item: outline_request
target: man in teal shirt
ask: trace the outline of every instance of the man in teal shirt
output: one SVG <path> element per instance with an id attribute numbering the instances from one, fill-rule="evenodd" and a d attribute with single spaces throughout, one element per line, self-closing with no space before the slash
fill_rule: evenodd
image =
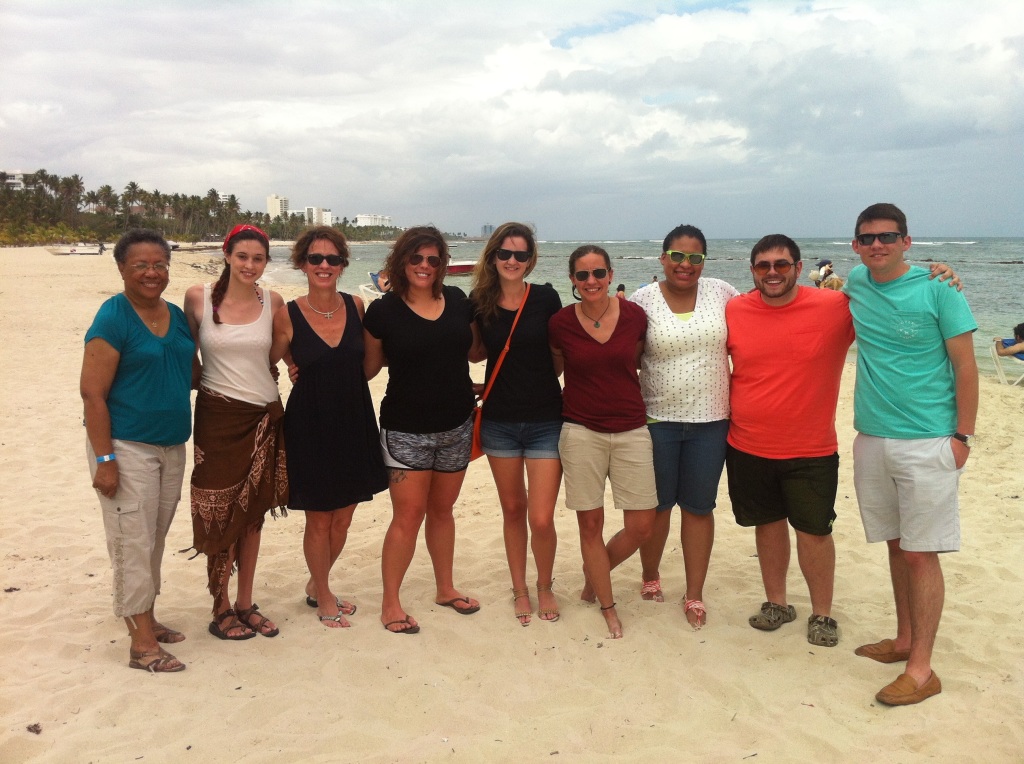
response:
<path id="1" fill-rule="evenodd" d="M 912 246 L 904 213 L 894 205 L 885 203 L 870 206 L 857 218 L 853 247 L 864 264 L 853 269 L 844 290 L 848 294 L 857 338 L 858 354 L 855 402 L 854 480 L 868 542 L 887 541 L 897 618 L 897 637 L 858 647 L 855 653 L 887 664 L 907 660 L 906 672 L 876 694 L 876 700 L 893 706 L 919 702 L 942 691 L 939 678 L 931 669 L 931 655 L 944 601 L 944 584 L 938 553 L 959 550 L 958 480 L 973 443 L 978 401 L 978 375 L 971 333 L 978 328 L 962 294 L 928 279 L 928 271 L 905 262 L 904 253 Z"/>

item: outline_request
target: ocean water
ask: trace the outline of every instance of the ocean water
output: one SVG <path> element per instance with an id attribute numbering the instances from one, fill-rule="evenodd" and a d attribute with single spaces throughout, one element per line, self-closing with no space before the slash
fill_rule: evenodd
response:
<path id="1" fill-rule="evenodd" d="M 907 260 L 923 266 L 932 261 L 949 263 L 964 282 L 964 291 L 979 326 L 975 336 L 975 350 L 981 372 L 992 376 L 994 371 L 988 348 L 993 336 L 1012 336 L 1012 327 L 1024 321 L 1024 238 L 932 239 L 914 239 Z M 573 301 L 568 274 L 568 255 L 583 243 L 597 243 L 610 253 L 614 273 L 612 287 L 624 283 L 628 294 L 663 273 L 659 262 L 661 243 L 659 239 L 643 241 L 540 241 L 538 264 L 528 280 L 539 283 L 550 282 L 559 292 L 565 305 Z M 703 276 L 719 278 L 745 292 L 753 287 L 749 267 L 749 253 L 756 239 L 710 239 Z M 807 275 L 821 258 L 831 259 L 836 273 L 844 278 L 859 259 L 848 240 L 837 239 L 797 239 L 805 265 L 801 284 L 811 285 Z M 379 270 L 388 252 L 387 244 L 352 245 L 351 261 L 341 280 L 342 290 L 358 294 L 358 285 L 369 281 L 368 272 Z M 273 248 L 273 260 L 265 276 L 268 284 L 305 284 L 305 276 L 289 268 L 287 248 Z M 453 261 L 475 260 L 479 257 L 483 243 L 460 243 L 451 251 Z M 462 287 L 468 294 L 471 284 L 471 276 L 448 277 L 447 282 Z"/>

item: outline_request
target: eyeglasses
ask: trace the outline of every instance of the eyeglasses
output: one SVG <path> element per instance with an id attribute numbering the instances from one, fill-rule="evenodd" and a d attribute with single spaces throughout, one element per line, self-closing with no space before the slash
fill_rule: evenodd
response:
<path id="1" fill-rule="evenodd" d="M 781 275 L 785 275 L 794 267 L 795 263 L 790 261 L 778 260 L 773 262 L 763 261 L 753 264 L 752 269 L 761 276 L 766 275 L 773 267 L 776 272 Z"/>
<path id="2" fill-rule="evenodd" d="M 307 262 L 315 266 L 322 264 L 325 260 L 331 266 L 336 267 L 345 265 L 344 258 L 340 255 L 307 254 L 306 257 Z"/>
<path id="3" fill-rule="evenodd" d="M 141 274 L 146 272 L 151 269 L 155 271 L 159 274 L 166 274 L 169 270 L 169 264 L 162 262 L 155 263 L 137 263 L 132 266 L 132 268 L 136 273 Z"/>
<path id="4" fill-rule="evenodd" d="M 518 263 L 527 263 L 531 256 L 530 251 L 518 251 L 503 249 L 498 249 L 494 252 L 496 259 L 503 261 L 509 261 L 513 256 Z"/>
<path id="5" fill-rule="evenodd" d="M 441 257 L 434 255 L 427 256 L 417 253 L 409 256 L 408 262 L 413 265 L 420 265 L 425 260 L 430 267 L 437 268 L 441 265 Z"/>
<path id="6" fill-rule="evenodd" d="M 576 271 L 574 275 L 575 279 L 580 282 L 586 282 L 592 274 L 596 280 L 604 279 L 608 274 L 608 269 L 602 268 L 598 268 L 590 271 L 584 270 Z"/>
<path id="7" fill-rule="evenodd" d="M 873 244 L 876 238 L 883 244 L 893 244 L 903 235 L 898 232 L 886 232 L 876 234 L 868 233 L 856 235 L 856 239 L 861 246 L 869 246 Z"/>
<path id="8" fill-rule="evenodd" d="M 679 264 L 686 260 L 691 266 L 697 266 L 702 265 L 706 258 L 706 254 L 702 253 L 687 253 L 679 251 L 667 250 L 664 254 L 668 256 L 673 263 Z"/>

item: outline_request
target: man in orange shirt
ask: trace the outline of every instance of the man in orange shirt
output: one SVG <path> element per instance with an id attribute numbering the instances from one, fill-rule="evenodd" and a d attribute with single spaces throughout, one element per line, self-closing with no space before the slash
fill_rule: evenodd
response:
<path id="1" fill-rule="evenodd" d="M 790 558 L 789 524 L 796 532 L 798 559 L 810 593 L 812 612 L 808 620 L 807 639 L 812 644 L 833 648 L 838 642 L 837 623 L 831 616 L 836 551 L 831 534 L 838 480 L 838 457 L 835 418 L 842 369 L 855 334 L 846 296 L 839 292 L 797 286 L 802 269 L 799 246 L 787 236 L 777 234 L 764 237 L 751 250 L 751 268 L 755 289 L 727 303 L 728 348 L 733 364 L 730 393 L 731 416 L 727 460 L 729 494 L 738 525 L 755 528 L 756 547 L 767 600 L 749 621 L 753 628 L 772 631 L 796 618 L 795 608 L 787 603 L 786 579 Z"/>

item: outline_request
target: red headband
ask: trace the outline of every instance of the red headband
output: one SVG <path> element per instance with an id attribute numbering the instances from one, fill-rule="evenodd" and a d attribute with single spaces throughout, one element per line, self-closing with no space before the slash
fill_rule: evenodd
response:
<path id="1" fill-rule="evenodd" d="M 257 234 L 267 242 L 269 248 L 269 237 L 264 231 L 257 227 L 247 224 L 241 224 L 235 226 L 226 236 L 222 246 L 223 251 L 227 254 L 229 248 L 230 242 L 235 236 L 244 231 L 251 231 Z"/>

